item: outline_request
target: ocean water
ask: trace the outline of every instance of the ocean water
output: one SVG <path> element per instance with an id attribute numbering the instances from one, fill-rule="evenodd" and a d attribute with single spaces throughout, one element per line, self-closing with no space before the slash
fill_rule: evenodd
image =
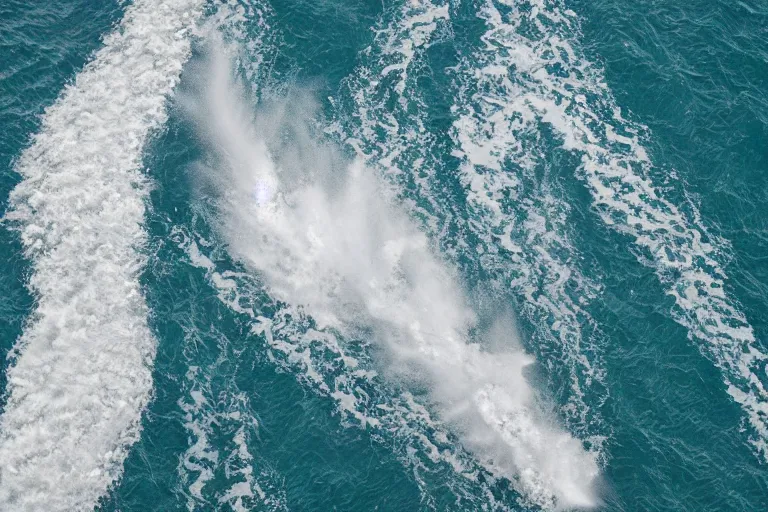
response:
<path id="1" fill-rule="evenodd" d="M 613 0 L 402 0 L 373 2 L 282 0 L 56 0 L 35 4 L 0 1 L 0 362 L 0 511 L 451 510 L 759 511 L 768 506 L 768 177 L 768 8 L 756 0 L 623 3 Z"/>

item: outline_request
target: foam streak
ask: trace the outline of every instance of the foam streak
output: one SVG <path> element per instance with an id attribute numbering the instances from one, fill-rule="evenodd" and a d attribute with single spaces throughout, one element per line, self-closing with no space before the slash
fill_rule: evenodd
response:
<path id="1" fill-rule="evenodd" d="M 190 51 L 189 33 L 201 13 L 202 0 L 139 0 L 127 8 L 123 21 L 52 107 L 45 111 L 42 128 L 17 164 L 23 179 L 11 194 L 11 209 L 5 218 L 17 224 L 33 270 L 28 286 L 37 299 L 37 308 L 15 350 L 15 360 L 8 372 L 8 400 L 0 424 L 0 508 L 8 510 L 91 510 L 98 499 L 119 476 L 129 448 L 138 438 L 140 416 L 150 397 L 155 343 L 147 324 L 147 309 L 137 280 L 145 259 L 139 254 L 147 236 L 143 228 L 147 182 L 141 171 L 142 151 L 149 134 L 166 120 L 165 100 L 176 84 Z"/>
<path id="2" fill-rule="evenodd" d="M 502 112 L 515 122 L 510 128 L 515 135 L 537 129 L 538 124 L 547 124 L 559 137 L 563 148 L 581 155 L 579 175 L 586 183 L 593 199 L 593 205 L 605 224 L 633 239 L 640 262 L 653 266 L 667 293 L 674 298 L 673 318 L 688 329 L 690 338 L 699 341 L 701 349 L 721 370 L 728 392 L 742 407 L 757 436 L 753 441 L 759 452 L 768 457 L 768 397 L 766 369 L 767 355 L 761 352 L 753 330 L 735 299 L 726 293 L 726 275 L 719 261 L 721 249 L 709 235 L 693 205 L 679 206 L 667 198 L 653 182 L 654 166 L 641 142 L 640 133 L 648 130 L 623 117 L 598 68 L 583 57 L 574 41 L 578 31 L 578 21 L 574 13 L 549 0 L 532 0 L 520 3 L 510 0 L 484 1 L 478 15 L 487 23 L 488 31 L 483 38 L 485 59 L 492 54 L 491 62 L 475 73 L 508 92 Z"/>

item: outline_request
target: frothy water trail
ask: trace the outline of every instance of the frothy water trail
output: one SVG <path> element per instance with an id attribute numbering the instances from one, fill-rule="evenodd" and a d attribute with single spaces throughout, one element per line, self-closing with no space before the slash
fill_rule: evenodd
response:
<path id="1" fill-rule="evenodd" d="M 320 328 L 331 329 L 347 339 L 368 339 L 386 379 L 418 390 L 475 456 L 508 478 L 533 502 L 546 507 L 591 506 L 596 504 L 593 486 L 598 471 L 593 455 L 584 450 L 580 442 L 559 428 L 539 407 L 522 371 L 532 361 L 515 346 L 514 334 L 501 319 L 495 328 L 482 333 L 483 345 L 474 341 L 475 314 L 466 302 L 453 270 L 435 255 L 426 236 L 398 209 L 373 173 L 359 162 L 347 163 L 331 147 L 318 144 L 302 117 L 301 101 L 291 100 L 293 108 L 286 112 L 284 106 L 251 122 L 240 92 L 230 83 L 228 63 L 216 58 L 201 128 L 217 155 L 201 175 L 202 186 L 216 197 L 216 224 L 231 254 L 263 279 L 271 296 L 304 310 Z"/>
<path id="2" fill-rule="evenodd" d="M 478 76 L 467 76 L 459 89 L 452 113 L 459 118 L 451 135 L 465 159 L 461 169 L 471 216 L 467 221 L 464 206 L 445 188 L 445 162 L 437 156 L 447 151 L 428 129 L 427 106 L 416 80 L 426 66 L 424 54 L 430 47 L 451 37 L 449 6 L 427 2 L 409 2 L 400 7 L 394 24 L 378 29 L 375 44 L 362 53 L 363 63 L 345 85 L 351 104 L 336 103 L 353 113 L 339 112 L 340 121 L 332 131 L 355 149 L 356 153 L 394 185 L 395 192 L 454 260 L 468 259 L 492 277 L 494 289 L 503 296 L 510 288 L 521 300 L 522 314 L 535 329 L 531 345 L 541 359 L 567 368 L 568 389 L 563 410 L 570 428 L 587 437 L 598 452 L 606 434 L 598 410 L 608 393 L 603 384 L 602 335 L 584 306 L 599 292 L 599 285 L 584 276 L 578 265 L 579 254 L 569 240 L 566 218 L 568 207 L 544 184 L 535 182 L 533 162 L 519 178 L 501 168 L 517 156 L 521 162 L 533 160 L 503 130 L 498 121 L 511 122 L 500 113 L 475 106 L 481 98 L 469 89 Z M 487 129 L 495 121 L 498 130 Z M 502 97 L 487 101 L 501 103 Z"/>
<path id="3" fill-rule="evenodd" d="M 188 256 L 190 264 L 203 270 L 222 303 L 249 320 L 254 343 L 263 343 L 264 356 L 273 364 L 292 375 L 311 391 L 335 400 L 345 426 L 363 427 L 376 442 L 391 448 L 404 465 L 412 469 L 425 507 L 443 510 L 447 503 L 453 506 L 484 500 L 499 510 L 505 510 L 506 506 L 498 503 L 488 487 L 477 489 L 477 469 L 473 460 L 450 440 L 450 436 L 409 393 L 385 387 L 374 371 L 365 344 L 349 345 L 336 333 L 317 329 L 311 319 L 294 307 L 274 301 L 264 290 L 264 286 L 253 274 L 236 270 L 220 270 L 232 266 L 218 242 L 210 242 L 197 232 L 197 228 L 204 230 L 211 224 L 207 209 L 198 210 L 192 227 L 176 227 L 173 236 Z M 280 44 L 280 34 L 271 29 L 273 15 L 268 6 L 259 3 L 217 14 L 217 21 L 210 27 L 220 31 L 220 37 L 214 36 L 212 46 L 224 52 L 234 64 L 238 75 L 243 76 L 255 99 L 275 92 L 263 86 L 268 80 L 269 64 Z M 255 202 L 268 201 L 272 189 L 263 181 L 256 184 L 252 192 Z M 449 503 L 434 495 L 434 488 L 448 488 L 453 496 Z M 456 479 L 442 477 L 447 463 L 455 471 Z M 440 481 L 435 485 L 427 484 L 433 475 Z M 261 27 L 260 31 L 249 30 L 255 26 Z"/>
<path id="4" fill-rule="evenodd" d="M 725 292 L 726 275 L 719 261 L 722 250 L 700 221 L 696 208 L 684 200 L 682 207 L 669 200 L 653 181 L 655 169 L 641 141 L 641 134 L 648 130 L 623 117 L 598 68 L 582 55 L 576 42 L 579 25 L 575 14 L 554 1 L 534 0 L 520 3 L 509 0 L 479 2 L 479 16 L 486 22 L 488 30 L 483 39 L 484 47 L 476 56 L 487 65 L 475 71 L 478 77 L 503 92 L 506 99 L 499 107 L 509 119 L 510 138 L 525 138 L 527 133 L 539 131 L 541 125 L 548 125 L 559 137 L 563 148 L 577 153 L 582 158 L 578 174 L 585 181 L 592 196 L 594 208 L 608 226 L 633 239 L 639 261 L 655 268 L 658 277 L 676 302 L 672 312 L 676 321 L 688 329 L 690 338 L 701 341 L 701 351 L 721 369 L 729 395 L 742 406 L 757 436 L 753 441 L 759 452 L 768 457 L 768 392 L 766 388 L 766 354 L 761 352 L 753 330 L 736 300 Z"/>
<path id="5" fill-rule="evenodd" d="M 89 510 L 119 475 L 128 450 L 139 436 L 141 412 L 147 403 L 152 389 L 151 368 L 156 344 L 147 325 L 147 308 L 137 279 L 145 261 L 140 251 L 146 239 L 143 224 L 147 186 L 141 170 L 142 151 L 149 134 L 166 120 L 165 100 L 179 80 L 181 69 L 190 52 L 189 32 L 202 12 L 200 0 L 167 0 L 159 2 L 140 0 L 126 9 L 124 20 L 52 107 L 46 109 L 41 130 L 19 159 L 17 169 L 23 179 L 12 192 L 6 220 L 18 227 L 33 270 L 28 286 L 37 299 L 37 307 L 14 351 L 13 365 L 8 371 L 7 401 L 0 423 L 0 508 L 11 510 Z"/>
<path id="6" fill-rule="evenodd" d="M 355 426 L 365 428 L 374 440 L 391 448 L 404 465 L 412 469 L 425 506 L 434 509 L 444 509 L 446 505 L 457 506 L 482 500 L 501 511 L 507 507 L 499 503 L 488 486 L 477 487 L 478 469 L 472 458 L 455 445 L 450 435 L 410 393 L 385 386 L 372 366 L 366 344 L 360 342 L 348 343 L 336 333 L 316 328 L 313 321 L 299 309 L 273 300 L 264 290 L 263 284 L 250 273 L 230 270 L 221 272 L 220 266 L 230 266 L 218 243 L 211 243 L 196 232 L 179 226 L 174 235 L 193 266 L 204 269 L 211 285 L 218 290 L 219 299 L 230 308 L 250 319 L 254 342 L 265 341 L 264 351 L 270 362 L 290 373 L 311 390 L 334 400 L 346 426 Z M 213 47 L 226 53 L 257 98 L 275 92 L 264 88 L 264 82 L 269 80 L 263 69 L 279 46 L 280 35 L 271 30 L 272 14 L 267 6 L 259 5 L 250 12 L 237 14 L 227 13 L 214 25 L 221 30 L 221 40 L 214 38 Z M 258 202 L 267 201 L 271 195 L 271 185 L 264 180 L 254 186 L 251 197 Z M 451 498 L 434 496 L 434 488 L 450 489 Z M 199 211 L 203 229 L 211 223 L 207 211 Z M 255 15 L 257 25 L 265 29 L 254 34 L 245 28 L 255 25 L 251 18 Z M 446 464 L 454 470 L 456 478 L 444 478 Z M 496 494 L 508 495 L 507 489 L 495 489 Z M 490 475 L 484 475 L 485 481 L 494 481 Z M 432 476 L 440 482 L 432 484 Z"/>

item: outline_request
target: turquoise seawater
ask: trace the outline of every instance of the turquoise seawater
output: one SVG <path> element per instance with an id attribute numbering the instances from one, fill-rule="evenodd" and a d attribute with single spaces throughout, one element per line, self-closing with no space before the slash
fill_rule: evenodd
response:
<path id="1" fill-rule="evenodd" d="M 282 510 L 317 511 L 491 510 L 756 511 L 768 509 L 768 147 L 768 7 L 758 1 L 405 0 L 366 2 L 343 0 L 145 0 L 102 2 L 56 0 L 38 5 L 0 1 L 0 340 L 0 511 Z"/>

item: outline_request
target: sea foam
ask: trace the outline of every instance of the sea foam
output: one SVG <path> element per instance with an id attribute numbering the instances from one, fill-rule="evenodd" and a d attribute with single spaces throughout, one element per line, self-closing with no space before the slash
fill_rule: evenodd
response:
<path id="1" fill-rule="evenodd" d="M 104 45 L 44 115 L 41 129 L 21 156 L 16 167 L 23 179 L 12 192 L 6 220 L 18 227 L 32 271 L 28 286 L 37 300 L 36 309 L 17 344 L 8 374 L 7 403 L 0 422 L 0 508 L 7 510 L 89 510 L 120 474 L 129 448 L 139 437 L 141 413 L 149 399 L 152 386 L 151 369 L 156 345 L 147 323 L 147 309 L 137 277 L 145 262 L 140 250 L 145 242 L 144 220 L 147 180 L 141 172 L 142 151 L 150 133 L 165 123 L 167 98 L 179 80 L 182 67 L 190 52 L 190 32 L 201 13 L 201 0 L 139 0 L 127 8 L 122 22 L 104 41 Z"/>
<path id="2" fill-rule="evenodd" d="M 723 248 L 707 231 L 695 206 L 675 204 L 654 182 L 655 167 L 642 142 L 642 134 L 649 130 L 623 116 L 603 78 L 601 70 L 583 55 L 578 43 L 579 21 L 575 13 L 554 0 L 490 0 L 477 2 L 478 16 L 485 21 L 487 29 L 476 59 L 486 65 L 475 69 L 474 79 L 485 82 L 497 91 L 499 115 L 508 118 L 505 139 L 514 143 L 545 125 L 555 133 L 563 149 L 576 153 L 582 160 L 576 174 L 584 180 L 592 196 L 594 208 L 605 224 L 633 241 L 639 261 L 653 267 L 667 294 L 674 299 L 672 314 L 676 321 L 687 328 L 691 339 L 698 341 L 702 352 L 721 370 L 727 392 L 743 409 L 753 429 L 753 443 L 763 456 L 768 456 L 768 396 L 766 366 L 768 360 L 737 300 L 727 292 L 726 274 L 721 263 Z M 463 117 L 458 124 L 460 130 L 473 131 L 471 118 Z M 475 159 L 482 151 L 474 151 Z"/>

